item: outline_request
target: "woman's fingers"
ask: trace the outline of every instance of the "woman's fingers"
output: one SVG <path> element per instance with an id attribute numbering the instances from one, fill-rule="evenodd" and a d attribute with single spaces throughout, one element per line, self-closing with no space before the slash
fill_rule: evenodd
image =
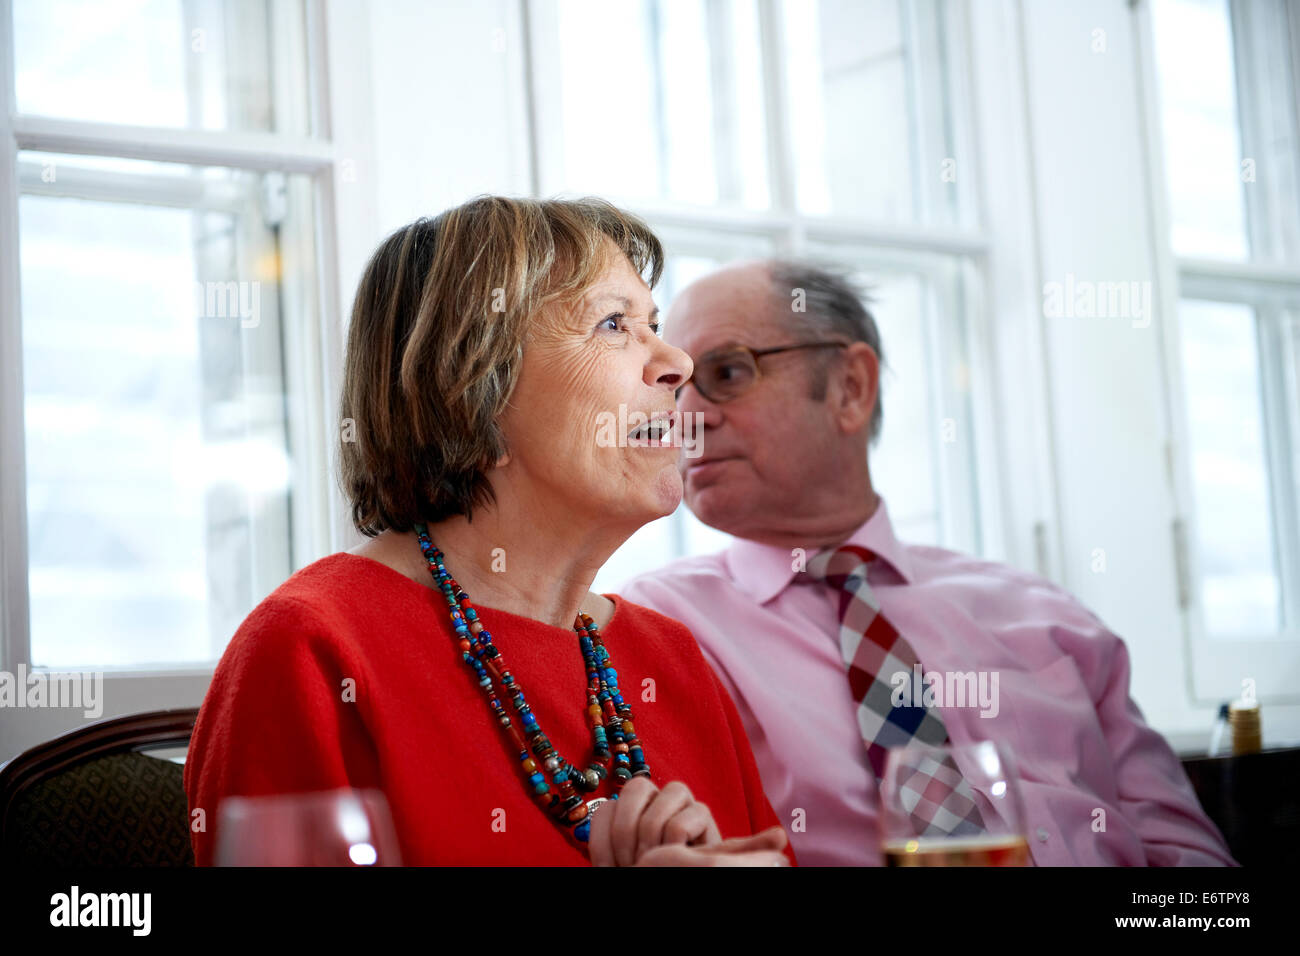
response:
<path id="1" fill-rule="evenodd" d="M 709 848 L 716 852 L 739 854 L 754 851 L 782 851 L 788 842 L 788 837 L 784 829 L 777 824 L 767 829 L 751 836 L 724 840 Z"/>
<path id="2" fill-rule="evenodd" d="M 635 862 L 637 847 L 637 830 L 643 810 L 659 792 L 658 788 L 646 777 L 634 777 L 621 789 L 617 800 L 610 800 L 602 804 L 596 813 L 589 833 L 588 848 L 589 857 L 593 866 L 630 866 Z"/>
<path id="3" fill-rule="evenodd" d="M 755 866 L 761 867 L 780 866 L 790 866 L 789 860 L 781 851 L 764 850 L 751 852 L 735 853 L 719 853 L 714 855 L 715 866 L 742 866 L 746 867 Z"/>
<path id="4" fill-rule="evenodd" d="M 679 844 L 669 844 L 654 848 L 643 854 L 636 866 L 789 866 L 789 861 L 780 850 L 767 849 L 737 850 L 724 851 L 720 849 L 728 840 L 720 844 L 698 847 Z"/>
<path id="5" fill-rule="evenodd" d="M 721 837 L 708 806 L 695 800 L 688 787 L 680 781 L 672 781 L 665 785 L 644 810 L 638 828 L 638 842 L 637 857 L 654 847 L 666 843 L 680 843 L 698 845 L 720 842 Z"/>
<path id="6" fill-rule="evenodd" d="M 618 800 L 602 805 L 601 812 L 613 806 L 618 808 L 618 813 L 612 819 L 612 844 L 616 866 L 630 866 L 635 863 L 637 850 L 640 821 L 646 809 L 659 795 L 660 789 L 646 777 L 634 777 L 620 789 Z"/>
<path id="7" fill-rule="evenodd" d="M 762 865 L 753 854 L 779 854 L 789 839 L 779 825 L 752 836 L 724 841 L 709 808 L 695 799 L 687 786 L 679 781 L 668 782 L 661 790 L 647 778 L 635 777 L 622 788 L 618 799 L 603 803 L 592 820 L 588 845 L 589 856 L 593 866 L 626 866 L 640 863 L 647 854 L 663 849 L 684 846 L 694 849 L 714 849 L 726 855 L 745 859 L 738 865 Z M 689 855 L 659 854 L 658 858 L 681 861 L 659 865 L 716 865 Z"/>
<path id="8" fill-rule="evenodd" d="M 613 814 L 613 809 L 618 801 L 608 801 L 592 813 L 588 841 L 588 856 L 592 866 L 614 866 L 614 861 L 610 825 Z"/>

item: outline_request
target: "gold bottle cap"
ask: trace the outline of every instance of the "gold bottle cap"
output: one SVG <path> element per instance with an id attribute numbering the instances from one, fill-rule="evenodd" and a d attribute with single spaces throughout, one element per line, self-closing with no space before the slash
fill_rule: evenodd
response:
<path id="1" fill-rule="evenodd" d="M 1238 700 L 1229 705 L 1229 723 L 1232 734 L 1232 754 L 1256 753 L 1262 750 L 1262 739 L 1259 703 L 1255 700 Z"/>

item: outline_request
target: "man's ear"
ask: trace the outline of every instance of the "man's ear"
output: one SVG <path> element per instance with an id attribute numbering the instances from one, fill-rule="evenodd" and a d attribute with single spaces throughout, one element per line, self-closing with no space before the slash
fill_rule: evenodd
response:
<path id="1" fill-rule="evenodd" d="M 878 358 L 874 350 L 864 342 L 854 342 L 844 349 L 841 361 L 836 369 L 837 387 L 836 417 L 844 433 L 854 433 L 869 425 L 878 396 L 880 367 Z"/>

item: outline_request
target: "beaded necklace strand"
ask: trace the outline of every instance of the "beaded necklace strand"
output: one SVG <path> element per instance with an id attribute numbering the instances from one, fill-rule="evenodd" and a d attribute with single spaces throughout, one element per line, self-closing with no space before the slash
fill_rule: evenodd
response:
<path id="1" fill-rule="evenodd" d="M 541 729 L 523 693 L 466 593 L 445 568 L 445 555 L 432 542 L 423 523 L 414 527 L 421 549 L 438 586 L 448 602 L 450 617 L 463 660 L 473 669 L 499 724 L 510 734 L 517 748 L 526 785 L 535 800 L 578 844 L 588 843 L 592 811 L 606 800 L 600 797 L 587 803 L 577 791 L 594 792 L 608 776 L 612 779 L 616 793 L 633 776 L 651 776 L 633 725 L 633 715 L 618 686 L 618 676 L 592 617 L 580 611 L 573 625 L 588 675 L 587 715 L 593 742 L 593 757 L 585 771 L 580 771 L 560 756 Z M 519 719 L 516 725 L 498 697 L 498 686 L 502 695 L 509 698 Z M 549 785 L 539 765 L 552 776 Z"/>

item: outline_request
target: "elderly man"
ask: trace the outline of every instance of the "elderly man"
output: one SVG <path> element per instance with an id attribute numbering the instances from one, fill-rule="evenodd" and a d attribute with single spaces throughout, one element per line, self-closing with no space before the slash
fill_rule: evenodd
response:
<path id="1" fill-rule="evenodd" d="M 898 542 L 885 503 L 872 487 L 867 445 L 881 427 L 880 372 L 882 349 L 874 320 L 848 281 L 833 273 L 797 262 L 765 261 L 729 267 L 691 284 L 674 301 L 665 336 L 696 362 L 692 380 L 678 391 L 679 409 L 701 454 L 681 457 L 687 504 L 703 522 L 738 538 L 720 554 L 687 558 L 630 581 L 621 594 L 688 624 L 741 711 L 769 799 L 789 829 L 800 862 L 815 865 L 874 865 L 882 862 L 877 790 L 886 748 L 910 742 L 1006 741 L 1018 760 L 1030 852 L 1036 865 L 1236 865 L 1166 741 L 1147 725 L 1129 694 L 1130 668 L 1126 644 L 1069 594 L 1038 576 L 937 548 Z M 965 702 L 909 695 L 939 676 L 975 673 L 995 699 Z M 938 833 L 988 832 L 978 808 L 992 805 L 982 794 L 970 816 L 960 809 Z M 914 672 L 900 695 L 896 674 Z"/>

